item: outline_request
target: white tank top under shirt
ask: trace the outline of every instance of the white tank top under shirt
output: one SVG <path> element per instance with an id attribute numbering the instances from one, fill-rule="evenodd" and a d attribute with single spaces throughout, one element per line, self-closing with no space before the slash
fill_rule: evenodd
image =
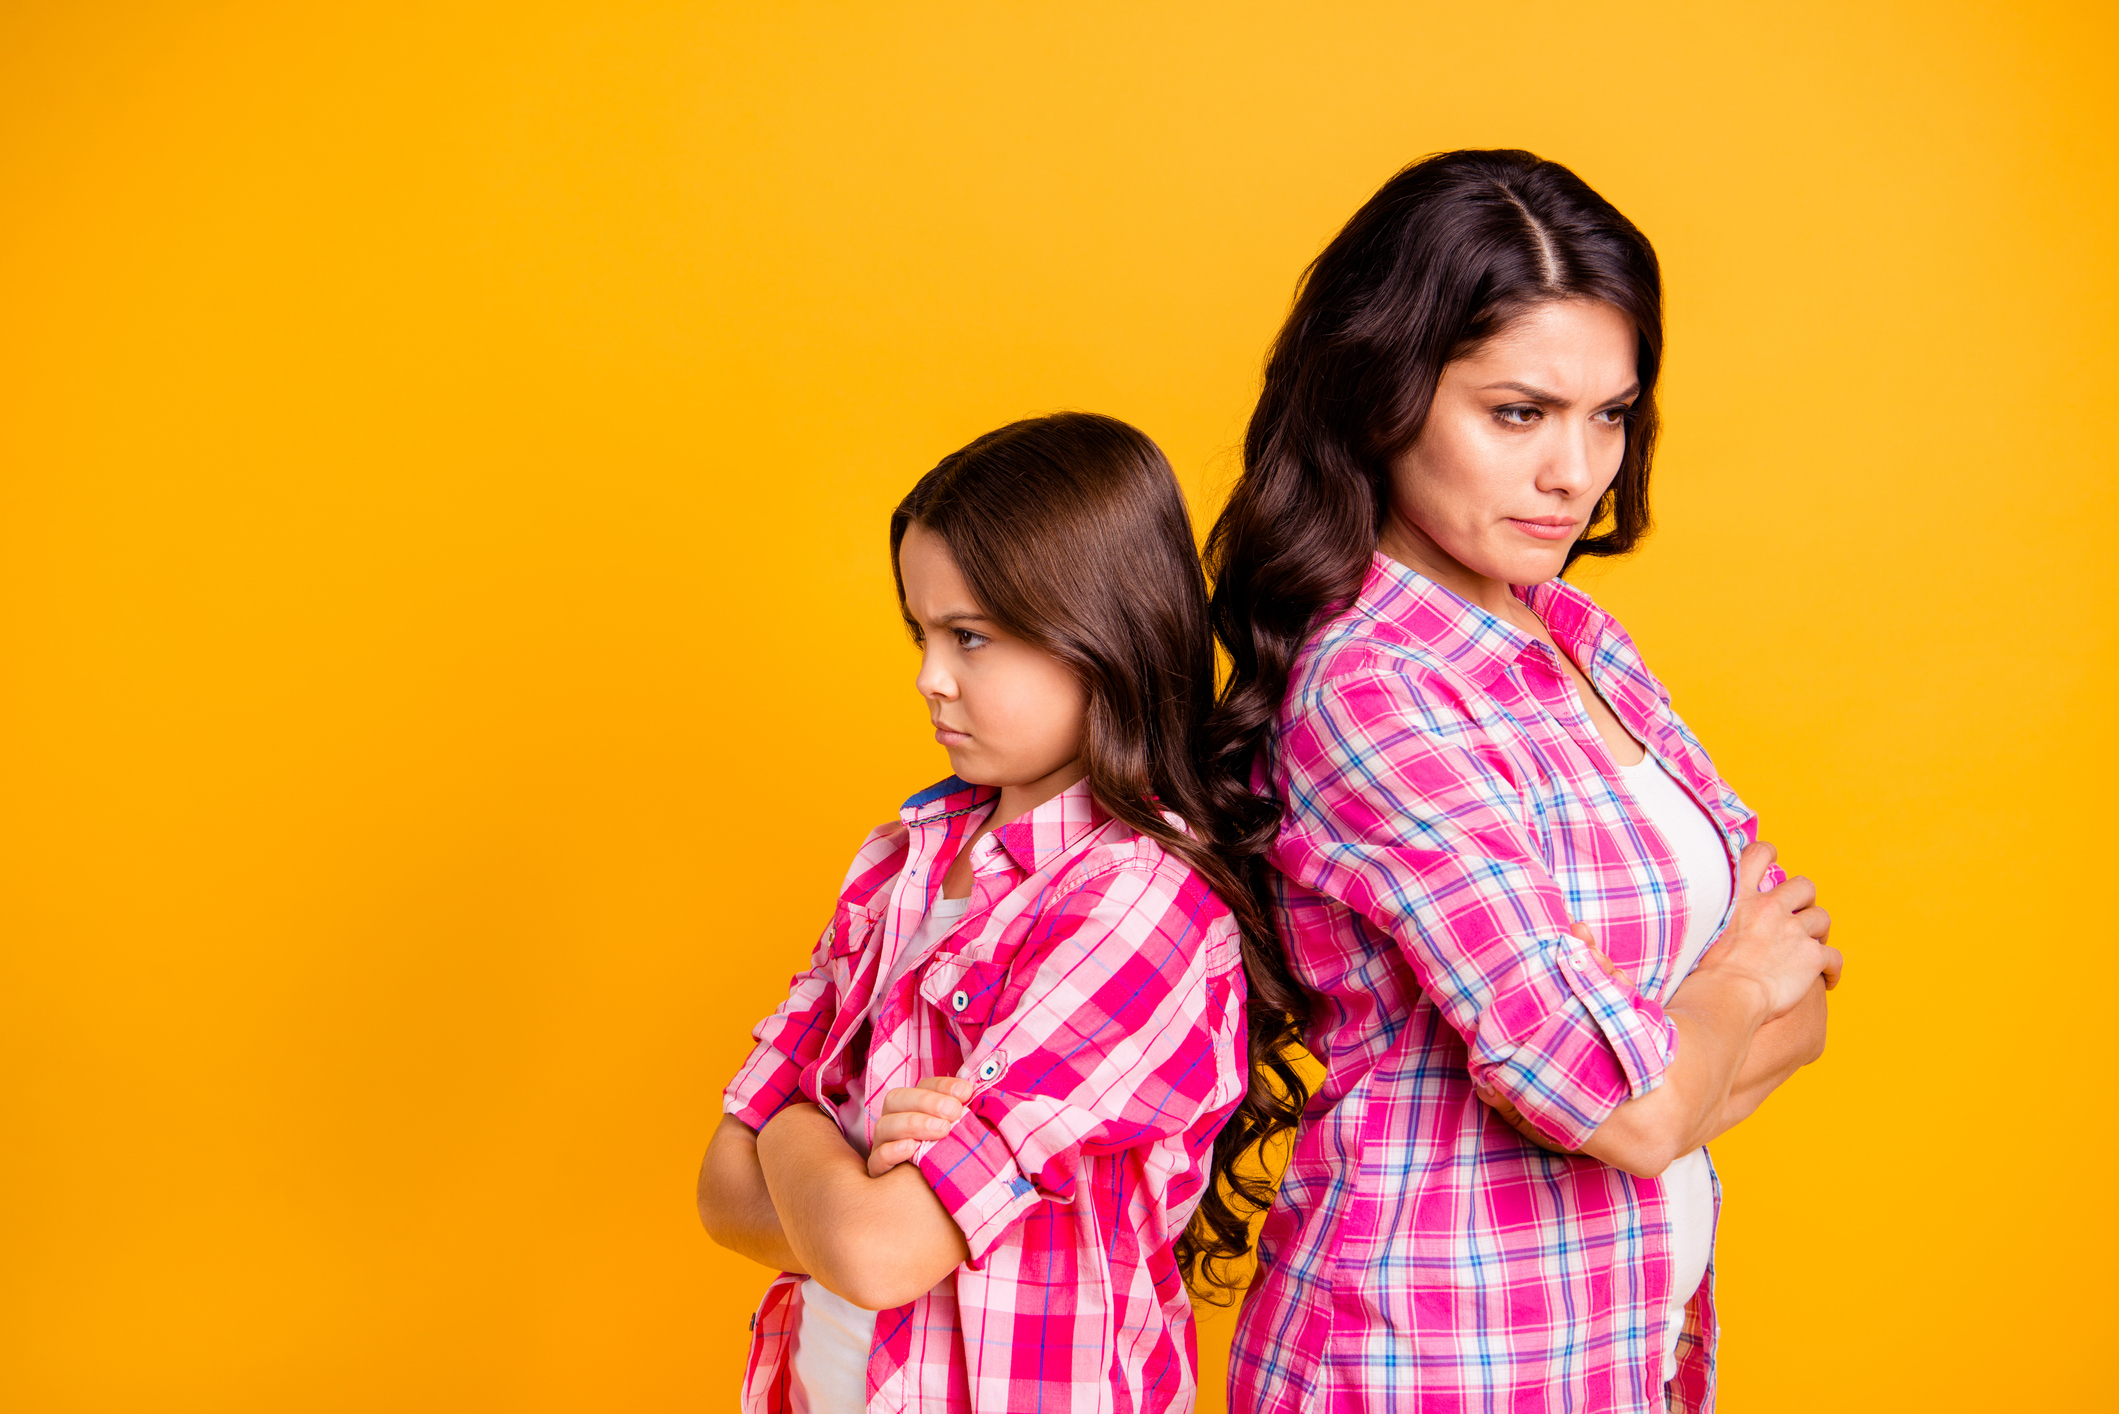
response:
<path id="1" fill-rule="evenodd" d="M 867 1405 L 866 1376 L 874 1335 L 876 1314 L 856 1306 L 811 1279 L 803 1282 L 801 1319 L 792 1356 L 791 1403 L 793 1414 L 862 1414 Z M 967 914 L 970 898 L 937 900 L 910 941 L 901 948 L 873 995 L 878 1003 L 902 976 L 908 964 L 930 952 Z M 842 1132 L 857 1151 L 867 1153 L 866 1076 L 850 1076 L 847 1099 L 838 1106 L 834 1116 Z"/>
<path id="2" fill-rule="evenodd" d="M 1619 768 L 1623 781 L 1641 812 L 1665 839 L 1677 862 L 1688 920 L 1675 965 L 1671 969 L 1660 1000 L 1666 1003 L 1697 964 L 1731 906 L 1733 883 L 1731 865 L 1718 829 L 1689 793 L 1649 755 L 1639 763 Z M 1676 1374 L 1676 1348 L 1684 1326 L 1686 1305 L 1705 1278 L 1712 1251 L 1714 1216 L 1712 1181 L 1704 1147 L 1676 1160 L 1661 1178 L 1672 1234 L 1672 1294 L 1665 1335 L 1662 1381 L 1666 1383 Z"/>

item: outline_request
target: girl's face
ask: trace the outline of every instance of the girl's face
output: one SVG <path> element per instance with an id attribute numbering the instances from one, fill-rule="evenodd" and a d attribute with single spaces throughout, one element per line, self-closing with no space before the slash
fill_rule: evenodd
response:
<path id="1" fill-rule="evenodd" d="M 1625 314 L 1601 301 L 1567 300 L 1535 305 L 1469 356 L 1445 366 L 1430 413 L 1415 443 L 1391 466 L 1391 509 L 1380 548 L 1476 602 L 1488 596 L 1464 588 L 1538 584 L 1561 573 L 1570 546 L 1586 530 L 1594 508 L 1617 473 L 1626 445 L 1625 413 L 1638 393 L 1636 333 Z"/>
<path id="2" fill-rule="evenodd" d="M 1087 695 L 1076 675 L 1048 653 L 1014 637 L 985 615 L 942 539 L 916 523 L 907 530 L 898 553 L 907 613 L 918 631 L 923 655 L 915 686 L 926 701 L 937 740 L 947 749 L 953 772 L 967 783 L 1053 794 L 1082 776 Z"/>

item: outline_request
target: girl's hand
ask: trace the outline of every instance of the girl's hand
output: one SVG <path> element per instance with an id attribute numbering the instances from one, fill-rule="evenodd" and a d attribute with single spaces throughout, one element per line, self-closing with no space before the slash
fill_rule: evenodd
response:
<path id="1" fill-rule="evenodd" d="M 1759 885 L 1775 857 L 1774 846 L 1760 840 L 1747 847 L 1740 857 L 1735 903 L 1727 929 L 1702 959 L 1695 975 L 1712 970 L 1747 978 L 1761 990 L 1767 1005 L 1766 1021 L 1783 1016 L 1804 1001 L 1820 975 L 1828 990 L 1838 985 L 1843 963 L 1839 950 L 1827 944 L 1832 920 L 1816 903 L 1816 888 L 1808 879 L 1797 875 L 1762 893 Z"/>
<path id="2" fill-rule="evenodd" d="M 911 1159 L 919 1144 L 944 1137 L 953 1123 L 967 1112 L 962 1102 L 971 1096 L 972 1082 L 961 1077 L 936 1075 L 924 1079 L 915 1087 L 894 1088 L 886 1094 L 882 1115 L 877 1121 L 866 1170 L 873 1179 Z"/>

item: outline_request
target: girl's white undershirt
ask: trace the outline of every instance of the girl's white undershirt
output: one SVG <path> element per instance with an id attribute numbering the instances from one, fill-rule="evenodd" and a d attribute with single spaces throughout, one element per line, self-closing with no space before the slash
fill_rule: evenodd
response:
<path id="1" fill-rule="evenodd" d="M 875 1313 L 855 1306 L 810 1278 L 801 1285 L 802 1313 L 792 1358 L 791 1403 L 794 1414 L 862 1414 L 867 1405 L 866 1376 L 874 1335 Z M 938 899 L 910 941 L 900 950 L 887 976 L 873 993 L 879 1001 L 897 981 L 907 964 L 926 955 L 962 921 L 971 901 L 967 899 Z M 840 1128 L 857 1151 L 867 1153 L 866 1093 L 865 1076 L 856 1075 L 850 1079 L 848 1096 L 834 1114 Z"/>
<path id="2" fill-rule="evenodd" d="M 1732 901 L 1732 867 L 1718 831 L 1702 808 L 1650 755 L 1639 763 L 1619 769 L 1630 795 L 1674 853 L 1684 886 L 1687 927 L 1661 999 L 1666 1003 L 1697 964 L 1720 927 Z M 1660 1179 L 1672 1228 L 1673 1287 L 1665 1334 L 1663 1380 L 1667 1383 L 1676 1373 L 1676 1348 L 1683 1328 L 1686 1306 L 1706 1276 L 1712 1252 L 1714 1221 L 1712 1182 L 1705 1150 L 1701 1147 L 1677 1160 Z"/>

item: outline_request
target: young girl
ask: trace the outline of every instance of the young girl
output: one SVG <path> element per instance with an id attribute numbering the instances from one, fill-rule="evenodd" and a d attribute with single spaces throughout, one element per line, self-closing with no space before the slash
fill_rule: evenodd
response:
<path id="1" fill-rule="evenodd" d="M 1167 462 L 1140 432 L 1106 417 L 1069 413 L 1005 426 L 950 456 L 921 480 L 892 516 L 891 539 L 902 613 L 923 656 L 916 683 L 956 775 L 913 796 L 856 854 L 829 927 L 732 1084 L 700 1177 L 700 1211 L 715 1241 L 781 1271 L 759 1307 L 743 1402 L 751 1412 L 1184 1410 L 1193 1404 L 1195 1355 L 1185 1274 L 1242 1247 L 1241 1193 L 1217 1186 L 1208 1151 L 1239 1101 L 1246 1111 L 1223 1140 L 1224 1159 L 1275 1124 L 1271 1086 L 1246 1100 L 1244 943 L 1228 899 L 1256 926 L 1255 905 L 1203 842 L 1211 815 L 1193 765 L 1194 736 L 1212 701 L 1213 665 L 1203 583 L 1185 507 Z"/>

